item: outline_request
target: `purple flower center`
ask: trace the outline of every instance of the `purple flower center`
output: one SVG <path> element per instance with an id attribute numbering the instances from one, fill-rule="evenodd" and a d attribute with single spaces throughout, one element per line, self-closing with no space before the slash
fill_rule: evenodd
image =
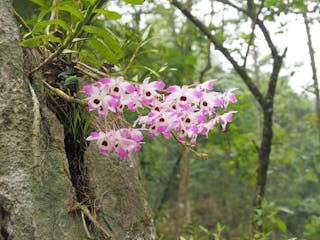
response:
<path id="1" fill-rule="evenodd" d="M 180 99 L 182 101 L 186 101 L 187 99 L 187 97 L 185 96 L 181 96 Z"/>

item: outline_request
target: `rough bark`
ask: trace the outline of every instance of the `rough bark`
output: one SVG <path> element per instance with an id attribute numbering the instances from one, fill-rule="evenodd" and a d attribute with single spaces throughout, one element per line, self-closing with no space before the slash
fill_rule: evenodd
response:
<path id="1" fill-rule="evenodd" d="M 14 21 L 10 0 L 2 0 L 0 4 L 0 87 L 1 91 L 0 98 L 0 207 L 1 211 L 0 220 L 0 239 L 79 239 L 82 231 L 77 219 L 66 210 L 73 202 L 74 192 L 68 177 L 68 163 L 64 153 L 63 134 L 63 129 L 53 114 L 45 107 L 40 114 L 40 105 L 34 90 L 28 82 L 23 71 L 23 54 L 21 49 L 18 45 L 19 37 L 18 29 Z"/>
<path id="2" fill-rule="evenodd" d="M 88 235 L 102 239 L 106 239 L 102 232 L 101 227 L 112 231 L 113 239 L 118 240 L 128 239 L 133 240 L 144 239 L 148 240 L 156 239 L 153 223 L 144 195 L 143 187 L 139 174 L 139 166 L 132 167 L 116 158 L 105 159 L 92 145 L 83 157 L 84 148 L 77 156 L 72 155 L 66 132 L 67 127 L 62 125 L 55 113 L 48 108 L 44 102 L 38 100 L 43 94 L 41 87 L 37 83 L 37 79 L 33 79 L 35 84 L 31 85 L 24 72 L 23 52 L 18 45 L 19 39 L 19 32 L 13 17 L 13 11 L 10 0 L 0 0 L 0 7 L 0 162 L 0 239 L 7 240 L 15 239 L 19 240 L 58 239 L 82 240 Z M 79 191 L 84 191 L 73 184 L 75 177 L 86 179 L 86 186 L 94 198 L 95 207 L 87 206 L 90 211 L 82 210 L 71 211 L 82 196 Z M 80 160 L 86 176 L 75 176 L 72 166 L 75 160 Z M 80 204 L 88 204 L 85 200 Z"/>
<path id="3" fill-rule="evenodd" d="M 136 163 L 126 160 L 120 160 L 115 156 L 110 155 L 108 156 L 100 154 L 96 146 L 92 143 L 85 154 L 85 160 L 89 170 L 90 187 L 95 191 L 94 209 L 97 219 L 104 227 L 112 232 L 114 239 L 123 240 L 150 240 L 157 239 L 152 218 L 145 197 L 139 168 Z"/>

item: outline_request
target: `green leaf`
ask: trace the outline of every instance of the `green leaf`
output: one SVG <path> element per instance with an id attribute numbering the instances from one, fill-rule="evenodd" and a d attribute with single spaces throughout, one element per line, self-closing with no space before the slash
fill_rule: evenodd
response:
<path id="1" fill-rule="evenodd" d="M 49 8 L 44 8 L 39 14 L 37 19 L 38 19 L 39 22 L 43 20 L 44 17 L 48 14 L 54 9 L 56 8 L 53 6 Z"/>
<path id="2" fill-rule="evenodd" d="M 287 229 L 287 227 L 285 223 L 280 219 L 276 219 L 276 223 L 278 228 L 283 232 L 285 232 Z"/>
<path id="3" fill-rule="evenodd" d="M 207 234 L 209 233 L 208 229 L 207 229 L 201 225 L 199 225 L 200 230 L 201 230 Z"/>
<path id="4" fill-rule="evenodd" d="M 87 40 L 89 38 L 74 38 L 72 41 L 73 43 Z"/>
<path id="5" fill-rule="evenodd" d="M 115 64 L 118 64 L 118 60 L 114 53 L 110 50 L 110 48 L 103 43 L 98 40 L 94 38 L 92 38 L 87 41 L 90 43 L 92 49 L 94 49 L 98 51 L 103 57 L 107 62 Z"/>
<path id="6" fill-rule="evenodd" d="M 64 82 L 64 86 L 67 86 L 76 84 L 78 81 L 78 80 L 77 76 L 73 75 L 68 77 L 67 77 L 65 81 Z"/>
<path id="7" fill-rule="evenodd" d="M 302 1 L 294 1 L 293 3 L 293 7 L 298 9 L 302 11 L 305 11 L 306 7 L 304 2 Z"/>
<path id="8" fill-rule="evenodd" d="M 146 66 L 137 65 L 133 67 L 138 68 L 140 68 L 145 69 L 149 71 L 151 72 L 149 73 L 151 73 L 158 77 L 159 79 L 160 77 L 160 75 L 154 70 Z"/>
<path id="9" fill-rule="evenodd" d="M 76 17 L 80 20 L 83 20 L 84 18 L 84 14 L 76 8 L 70 5 L 63 5 L 58 7 L 59 10 L 68 12 Z"/>
<path id="10" fill-rule="evenodd" d="M 149 42 L 157 38 L 153 37 L 151 38 L 150 38 L 142 42 L 140 46 L 141 47 L 145 45 Z"/>
<path id="11" fill-rule="evenodd" d="M 161 67 L 158 71 L 159 73 L 165 71 L 168 67 L 169 66 L 165 66 Z"/>
<path id="12" fill-rule="evenodd" d="M 35 25 L 32 31 L 32 35 L 33 34 L 40 32 L 46 27 L 50 25 L 58 25 L 63 29 L 68 32 L 71 31 L 71 30 L 65 21 L 58 19 L 52 19 L 54 20 L 42 21 L 40 22 Z"/>
<path id="13" fill-rule="evenodd" d="M 148 37 L 150 33 L 152 25 L 149 25 L 145 30 L 143 33 L 141 40 L 143 41 L 147 40 Z"/>
<path id="14" fill-rule="evenodd" d="M 117 40 L 116 40 L 104 29 L 92 26 L 84 26 L 83 29 L 85 31 L 92 34 L 95 34 L 103 38 L 104 42 L 118 57 L 119 60 L 124 54 L 120 45 Z"/>
<path id="15" fill-rule="evenodd" d="M 52 35 L 40 35 L 20 42 L 20 46 L 22 46 L 30 48 L 38 47 L 39 46 L 46 42 L 50 41 L 54 42 L 61 43 L 61 39 Z"/>
<path id="16" fill-rule="evenodd" d="M 64 54 L 68 54 L 79 53 L 78 51 L 69 49 L 64 49 L 62 53 Z"/>
<path id="17" fill-rule="evenodd" d="M 131 4 L 143 4 L 144 2 L 144 0 L 122 0 L 125 2 Z"/>
<path id="18" fill-rule="evenodd" d="M 90 51 L 81 51 L 80 54 L 81 60 L 89 63 L 93 65 L 98 68 L 100 68 L 101 67 L 103 63 L 97 59 L 97 57 L 92 51 L 88 52 Z"/>
<path id="19" fill-rule="evenodd" d="M 46 1 L 44 0 L 29 0 L 32 2 L 44 8 L 48 8 L 50 6 L 48 6 Z"/>
<path id="20" fill-rule="evenodd" d="M 97 9 L 93 12 L 103 14 L 105 18 L 113 20 L 117 20 L 121 18 L 123 16 L 117 12 L 113 11 L 109 11 L 102 9 Z"/>
<path id="21" fill-rule="evenodd" d="M 295 212 L 286 207 L 278 207 L 278 211 L 281 211 L 288 214 L 292 214 L 291 215 L 295 213 Z"/>

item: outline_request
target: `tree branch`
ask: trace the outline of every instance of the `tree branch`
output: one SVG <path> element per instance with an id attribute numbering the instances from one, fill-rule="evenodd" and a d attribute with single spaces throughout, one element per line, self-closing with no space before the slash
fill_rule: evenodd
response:
<path id="1" fill-rule="evenodd" d="M 87 102 L 85 101 L 74 97 L 66 94 L 66 93 L 59 89 L 52 86 L 46 82 L 47 81 L 42 80 L 43 84 L 52 92 L 63 99 L 69 102 L 73 102 L 78 104 L 81 105 L 86 106 L 87 104 Z"/>
<path id="2" fill-rule="evenodd" d="M 283 60 L 286 54 L 287 50 L 287 48 L 286 47 L 282 55 L 275 58 L 274 57 L 273 67 L 269 82 L 267 95 L 266 97 L 266 101 L 267 105 L 268 105 L 272 104 L 276 88 L 276 86 L 279 74 L 282 66 Z"/>
<path id="3" fill-rule="evenodd" d="M 139 42 L 137 47 L 136 48 L 134 53 L 130 59 L 128 64 L 123 71 L 122 75 L 124 78 L 133 64 L 137 56 L 139 51 L 142 46 L 142 42 Z"/>
<path id="4" fill-rule="evenodd" d="M 199 79 L 200 83 L 203 82 L 204 75 L 209 71 L 212 66 L 211 61 L 211 43 L 212 42 L 208 41 L 207 46 L 207 62 L 203 70 L 201 70 Z"/>
<path id="5" fill-rule="evenodd" d="M 181 3 L 176 0 L 169 0 L 172 5 L 173 5 L 181 11 L 201 32 L 206 35 L 209 40 L 214 44 L 215 48 L 221 52 L 227 59 L 232 65 L 236 71 L 238 73 L 254 96 L 261 106 L 265 106 L 265 101 L 263 95 L 254 83 L 244 68 L 240 66 L 238 62 L 233 58 L 228 50 L 223 46 L 222 42 L 218 40 L 215 36 L 211 34 L 210 30 L 200 21 L 187 10 Z"/>
<path id="6" fill-rule="evenodd" d="M 271 50 L 272 57 L 275 59 L 280 56 L 279 55 L 278 52 L 272 40 L 269 32 L 265 26 L 263 21 L 258 18 L 257 17 L 256 22 L 257 24 L 263 34 L 266 41 L 270 50 Z M 228 0 L 216 0 L 218 1 L 232 7 L 240 12 L 242 12 L 253 20 L 255 19 L 255 14 L 242 8 L 236 5 Z"/>
<path id="7" fill-rule="evenodd" d="M 25 29 L 27 32 L 31 32 L 32 30 L 27 24 L 21 15 L 15 10 L 14 11 L 14 15 L 15 17 L 19 22 Z"/>
<path id="8" fill-rule="evenodd" d="M 252 23 L 252 29 L 250 37 L 247 48 L 244 60 L 243 66 L 245 69 L 247 60 L 250 50 L 250 47 L 254 38 L 254 33 L 258 18 L 262 10 L 265 0 L 262 0 L 257 14 L 256 15 L 256 16 Z M 250 8 L 252 4 L 252 0 L 248 0 L 248 9 L 250 5 Z M 250 9 L 249 10 L 250 12 Z"/>

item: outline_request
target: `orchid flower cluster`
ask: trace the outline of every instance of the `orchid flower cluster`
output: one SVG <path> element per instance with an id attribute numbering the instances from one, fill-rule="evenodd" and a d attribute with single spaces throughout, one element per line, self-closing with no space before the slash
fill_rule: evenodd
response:
<path id="1" fill-rule="evenodd" d="M 208 136 L 208 132 L 214 128 L 217 124 L 221 125 L 223 131 L 225 131 L 227 123 L 232 122 L 233 115 L 237 111 L 231 111 L 227 112 L 228 104 L 237 102 L 234 92 L 235 88 L 229 89 L 222 93 L 213 91 L 214 87 L 213 80 L 189 86 L 170 86 L 165 89 L 165 84 L 160 81 L 149 82 L 150 78 L 146 78 L 141 85 L 136 85 L 124 80 L 123 76 L 114 79 L 106 77 L 92 85 L 87 85 L 83 87 L 84 94 L 90 95 L 84 100 L 88 101 L 89 110 L 97 110 L 99 118 L 106 118 L 110 111 L 121 116 L 125 108 L 132 112 L 137 112 L 138 116 L 132 127 L 128 128 L 114 129 L 108 129 L 102 132 L 92 132 L 87 139 L 89 141 L 96 140 L 99 148 L 100 152 L 105 153 L 116 152 L 120 158 L 130 158 L 133 153 L 141 149 L 143 137 L 142 131 L 146 131 L 150 137 L 155 138 L 159 135 L 163 135 L 166 138 L 174 137 L 181 141 L 188 139 L 191 145 L 195 145 L 198 134 Z M 150 109 L 147 115 L 143 115 L 138 111 L 144 108 Z"/>

